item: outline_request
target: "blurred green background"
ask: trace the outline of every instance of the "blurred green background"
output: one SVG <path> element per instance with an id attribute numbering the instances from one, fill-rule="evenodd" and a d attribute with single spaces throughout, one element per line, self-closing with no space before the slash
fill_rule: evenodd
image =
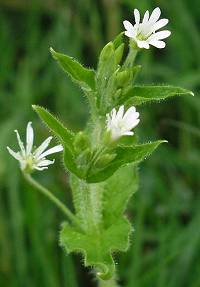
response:
<path id="1" fill-rule="evenodd" d="M 162 146 L 151 158 L 144 162 L 140 168 L 140 188 L 130 202 L 128 214 L 135 228 L 130 249 L 126 254 L 115 255 L 121 286 L 132 287 L 200 287 L 200 281 L 200 154 L 200 100 L 199 96 L 200 80 L 200 0 L 175 0 L 171 1 L 131 0 L 47 0 L 43 1 L 11 0 L 0 0 L 0 286 L 19 287 L 59 287 L 97 286 L 92 273 L 84 269 L 78 256 L 66 256 L 59 246 L 58 235 L 63 217 L 53 205 L 26 184 L 20 174 L 17 162 L 8 155 L 6 146 L 16 147 L 16 140 L 13 131 L 16 127 L 23 134 L 28 120 L 32 120 L 37 133 L 35 143 L 38 144 L 49 135 L 31 108 L 31 104 L 40 104 L 54 112 L 71 128 L 77 131 L 83 128 L 88 116 L 87 104 L 79 89 L 72 84 L 50 56 L 49 47 L 52 46 L 57 50 L 78 58 L 82 63 L 91 67 L 96 67 L 97 57 L 102 47 L 123 29 L 122 23 L 124 19 L 133 19 L 133 9 L 136 7 L 142 11 L 160 6 L 163 16 L 170 19 L 169 27 L 173 34 L 167 41 L 167 48 L 163 50 L 152 49 L 148 51 L 143 51 L 137 60 L 144 66 L 137 81 L 144 83 L 166 83 L 191 89 L 195 92 L 195 97 L 176 98 L 156 105 L 152 104 L 140 108 L 141 117 L 140 132 L 140 141 L 164 138 L 170 143 Z M 71 208 L 71 198 L 67 183 L 68 179 L 63 169 L 58 155 L 56 164 L 48 170 L 33 176 L 50 189 Z"/>

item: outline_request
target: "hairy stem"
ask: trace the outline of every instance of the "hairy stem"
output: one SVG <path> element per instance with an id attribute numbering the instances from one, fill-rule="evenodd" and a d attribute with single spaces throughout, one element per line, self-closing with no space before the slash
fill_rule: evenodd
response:
<path id="1" fill-rule="evenodd" d="M 26 173 L 23 173 L 24 176 L 28 183 L 43 194 L 44 195 L 58 207 L 63 213 L 71 222 L 74 226 L 78 227 L 79 230 L 82 230 L 80 223 L 72 212 L 56 197 L 45 187 L 43 186 L 31 177 L 31 175 Z"/>

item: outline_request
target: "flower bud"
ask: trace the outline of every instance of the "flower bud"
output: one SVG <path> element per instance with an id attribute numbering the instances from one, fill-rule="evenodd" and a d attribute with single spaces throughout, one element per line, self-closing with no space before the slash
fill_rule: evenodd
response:
<path id="1" fill-rule="evenodd" d="M 80 152 L 85 150 L 90 145 L 88 136 L 83 132 L 79 132 L 75 137 L 74 144 L 75 151 L 78 153 L 80 153 Z"/>

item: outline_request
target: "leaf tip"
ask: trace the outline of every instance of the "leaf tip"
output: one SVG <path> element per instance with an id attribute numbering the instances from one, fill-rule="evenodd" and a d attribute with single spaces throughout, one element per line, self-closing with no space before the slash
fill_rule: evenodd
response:
<path id="1" fill-rule="evenodd" d="M 49 49 L 51 54 L 54 59 L 58 59 L 56 57 L 56 52 L 51 46 Z"/>

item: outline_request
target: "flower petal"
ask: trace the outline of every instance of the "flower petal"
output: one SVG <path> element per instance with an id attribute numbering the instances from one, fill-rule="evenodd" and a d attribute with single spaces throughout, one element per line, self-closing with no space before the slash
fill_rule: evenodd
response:
<path id="1" fill-rule="evenodd" d="M 24 145 L 22 141 L 18 132 L 18 130 L 15 130 L 16 136 L 17 134 L 17 139 L 21 152 L 24 157 L 25 155 L 25 150 Z"/>
<path id="2" fill-rule="evenodd" d="M 44 152 L 44 151 L 49 145 L 53 137 L 51 136 L 49 137 L 43 142 L 42 143 L 39 147 L 35 150 L 34 155 L 36 158 L 40 156 L 40 154 Z"/>
<path id="3" fill-rule="evenodd" d="M 156 23 L 160 17 L 161 13 L 161 11 L 159 7 L 158 7 L 154 9 L 149 19 L 149 22 L 154 23 Z"/>
<path id="4" fill-rule="evenodd" d="M 44 167 L 52 164 L 56 161 L 54 160 L 48 160 L 44 159 L 46 160 L 42 160 L 37 163 L 37 167 Z"/>
<path id="5" fill-rule="evenodd" d="M 124 112 L 124 105 L 120 106 L 120 107 L 116 115 L 116 122 L 118 122 L 122 120 Z"/>
<path id="6" fill-rule="evenodd" d="M 154 40 L 153 40 L 149 42 L 149 44 L 155 47 L 160 49 L 165 48 L 166 44 L 164 41 Z"/>
<path id="7" fill-rule="evenodd" d="M 148 42 L 152 40 L 161 40 L 166 38 L 170 36 L 171 34 L 172 33 L 168 30 L 162 30 L 164 31 L 157 32 L 153 34 L 148 38 Z"/>
<path id="8" fill-rule="evenodd" d="M 145 24 L 148 22 L 149 18 L 149 11 L 147 10 L 144 15 L 142 23 Z"/>
<path id="9" fill-rule="evenodd" d="M 140 13 L 138 9 L 134 9 L 134 11 L 135 23 L 138 25 L 140 22 Z"/>
<path id="10" fill-rule="evenodd" d="M 41 171 L 49 168 L 47 167 L 39 167 L 36 165 L 34 165 L 33 168 L 39 171 Z"/>
<path id="11" fill-rule="evenodd" d="M 8 151 L 16 160 L 21 161 L 22 159 L 22 158 L 19 152 L 15 152 L 10 148 L 7 146 L 7 149 Z"/>
<path id="12" fill-rule="evenodd" d="M 39 155 L 41 156 L 38 156 L 37 160 L 41 159 L 47 156 L 48 155 L 62 151 L 63 151 L 63 146 L 62 145 L 58 145 L 48 150 L 41 154 Z"/>
<path id="13" fill-rule="evenodd" d="M 32 122 L 28 122 L 27 126 L 26 137 L 26 155 L 30 155 L 31 151 L 32 151 L 34 136 L 34 134 L 32 126 Z"/>
<path id="14" fill-rule="evenodd" d="M 151 30 L 153 31 L 151 32 L 154 32 L 167 25 L 169 21 L 168 19 L 161 19 L 153 25 Z"/>
<path id="15" fill-rule="evenodd" d="M 125 35 L 130 38 L 134 38 L 135 40 L 136 34 L 137 34 L 135 30 L 130 31 L 132 30 L 127 30 L 129 31 L 125 31 Z"/>
<path id="16" fill-rule="evenodd" d="M 149 49 L 150 47 L 148 42 L 146 41 L 142 41 L 138 40 L 137 43 L 138 47 L 141 48 Z"/>
<path id="17" fill-rule="evenodd" d="M 133 25 L 128 21 L 126 20 L 122 22 L 124 23 L 123 24 L 125 28 L 127 31 L 132 30 L 134 29 Z"/>

